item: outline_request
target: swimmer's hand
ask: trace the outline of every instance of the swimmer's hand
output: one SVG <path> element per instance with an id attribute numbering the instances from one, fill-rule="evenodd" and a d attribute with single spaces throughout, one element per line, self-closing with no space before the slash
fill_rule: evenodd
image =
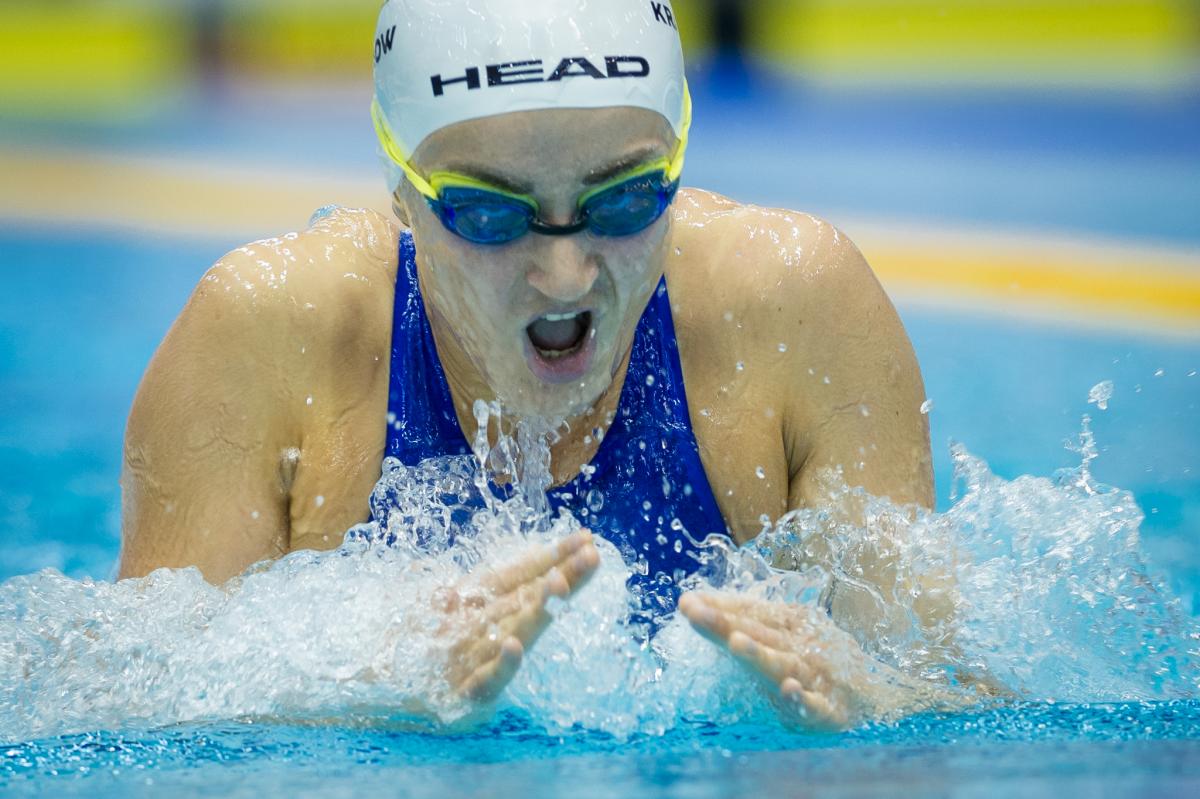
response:
<path id="1" fill-rule="evenodd" d="M 585 584 L 599 564 L 599 555 L 590 532 L 583 530 L 553 545 L 539 547 L 507 565 L 481 570 L 456 586 L 435 595 L 435 611 L 444 616 L 438 632 L 449 648 L 447 681 L 455 692 L 471 701 L 486 703 L 495 698 L 515 676 L 525 654 L 552 619 L 544 606 L 552 595 L 566 599 Z"/>
<path id="2" fill-rule="evenodd" d="M 816 731 L 839 731 L 876 719 L 886 719 L 937 707 L 960 707 L 966 703 L 954 695 L 904 675 L 867 655 L 851 635 L 837 627 L 828 616 L 812 606 L 784 604 L 727 592 L 692 592 L 682 596 L 678 607 L 700 634 L 727 650 L 768 684 L 773 701 L 786 725 Z"/>

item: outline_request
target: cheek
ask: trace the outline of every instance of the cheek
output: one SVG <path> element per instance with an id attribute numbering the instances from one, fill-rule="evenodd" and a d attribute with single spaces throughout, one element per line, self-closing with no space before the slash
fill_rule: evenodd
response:
<path id="1" fill-rule="evenodd" d="M 456 336 L 468 350 L 477 353 L 500 341 L 499 328 L 504 327 L 511 317 L 508 306 L 512 291 L 514 269 L 502 253 L 463 245 L 459 241 L 442 230 L 418 240 L 418 249 L 423 267 L 422 288 L 441 316 L 452 321 Z"/>
<path id="2" fill-rule="evenodd" d="M 669 227 L 665 224 L 659 224 L 636 236 L 624 240 L 607 255 L 620 297 L 634 305 L 630 312 L 636 319 L 640 314 L 640 309 L 657 286 L 663 274 Z"/>

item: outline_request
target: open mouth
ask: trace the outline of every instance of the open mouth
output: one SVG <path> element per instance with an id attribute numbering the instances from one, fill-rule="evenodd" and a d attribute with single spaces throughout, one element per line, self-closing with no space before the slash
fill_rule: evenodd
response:
<path id="1" fill-rule="evenodd" d="M 526 355 L 531 370 L 538 379 L 549 384 L 565 384 L 580 380 L 587 374 L 595 357 L 597 332 L 593 313 L 589 311 L 578 311 L 573 313 L 547 314 L 537 318 L 526 329 Z"/>
<path id="2" fill-rule="evenodd" d="M 527 334 L 531 343 L 538 354 L 548 361 L 558 360 L 578 353 L 586 342 L 592 327 L 592 314 L 588 310 L 564 314 L 548 314 L 540 317 L 527 327 Z"/>

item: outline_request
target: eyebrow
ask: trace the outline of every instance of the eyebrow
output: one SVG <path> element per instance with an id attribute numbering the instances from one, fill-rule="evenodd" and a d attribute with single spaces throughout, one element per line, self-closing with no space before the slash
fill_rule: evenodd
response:
<path id="1" fill-rule="evenodd" d="M 652 145 L 647 145 L 623 157 L 618 161 L 602 169 L 595 170 L 587 175 L 583 181 L 584 185 L 592 186 L 600 184 L 636 167 L 657 153 L 659 147 Z"/>
<path id="2" fill-rule="evenodd" d="M 587 186 L 598 185 L 631 169 L 646 161 L 658 152 L 659 146 L 647 145 L 622 157 L 608 166 L 591 171 L 583 179 L 583 184 Z M 519 180 L 493 171 L 485 167 L 472 164 L 450 164 L 448 169 L 515 194 L 531 194 L 533 190 L 532 186 Z"/>

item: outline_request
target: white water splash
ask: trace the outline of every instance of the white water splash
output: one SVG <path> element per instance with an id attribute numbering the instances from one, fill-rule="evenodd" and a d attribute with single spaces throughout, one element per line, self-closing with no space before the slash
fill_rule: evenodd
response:
<path id="1" fill-rule="evenodd" d="M 472 710 L 450 694 L 442 677 L 446 656 L 431 609 L 434 594 L 486 563 L 503 562 L 532 545 L 557 540 L 579 528 L 570 515 L 551 516 L 526 501 L 521 490 L 508 501 L 496 495 L 476 463 L 535 488 L 547 485 L 548 432 L 541 428 L 489 446 L 481 434 L 474 458 L 442 459 L 412 469 L 390 460 L 371 500 L 382 523 L 358 526 L 333 553 L 300 552 L 254 568 L 221 588 L 209 586 L 193 568 L 116 583 L 71 580 L 49 570 L 0 585 L 0 741 L 16 741 L 73 731 L 251 716 L 304 720 L 395 721 L 431 711 L 450 725 Z M 934 514 L 895 505 L 829 479 L 829 507 L 790 513 L 743 549 L 711 541 L 706 568 L 686 586 L 709 585 L 769 599 L 823 607 L 878 660 L 939 685 L 983 674 L 1021 698 L 1080 702 L 1197 696 L 1200 640 L 1193 622 L 1144 570 L 1137 542 L 1142 516 L 1132 495 L 1096 484 L 1089 473 L 1096 446 L 1086 425 L 1078 449 L 1082 465 L 1055 478 L 999 479 L 960 446 L 953 449 L 960 497 L 948 513 Z M 654 639 L 629 618 L 633 605 L 625 584 L 632 571 L 613 547 L 600 540 L 601 566 L 587 588 L 554 608 L 555 621 L 530 653 L 500 702 L 554 732 L 580 727 L 621 736 L 662 733 L 685 719 L 778 723 L 762 689 L 727 655 L 702 640 L 680 618 L 668 618 Z M 864 564 L 884 564 L 885 580 L 864 581 Z M 532 453 L 541 466 L 525 468 L 521 452 Z M 495 409 L 476 408 L 484 425 Z"/>
<path id="2" fill-rule="evenodd" d="M 1095 404 L 1101 410 L 1107 410 L 1108 404 L 1112 397 L 1114 392 L 1114 383 L 1110 379 L 1097 384 L 1090 389 L 1088 399 L 1089 404 Z"/>

